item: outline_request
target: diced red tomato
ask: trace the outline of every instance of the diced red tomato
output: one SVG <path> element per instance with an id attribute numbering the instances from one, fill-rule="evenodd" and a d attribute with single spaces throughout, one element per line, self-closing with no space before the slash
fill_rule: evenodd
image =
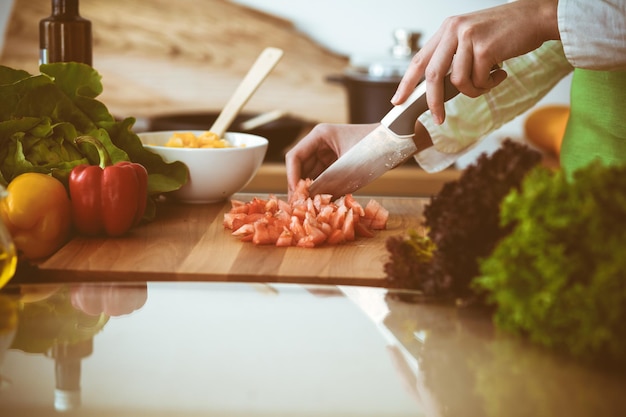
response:
<path id="1" fill-rule="evenodd" d="M 308 239 L 314 246 L 318 246 L 324 242 L 327 237 L 325 233 L 312 221 L 305 219 L 303 226 L 306 234 L 303 239 Z"/>
<path id="2" fill-rule="evenodd" d="M 255 197 L 248 205 L 248 214 L 257 213 L 265 213 L 265 209 L 266 201 Z"/>
<path id="3" fill-rule="evenodd" d="M 278 205 L 278 199 L 274 196 L 270 196 L 270 197 L 266 202 L 264 209 L 265 212 L 273 212 L 277 211 Z"/>
<path id="4" fill-rule="evenodd" d="M 343 233 L 346 240 L 351 241 L 355 240 L 354 221 L 354 212 L 349 208 L 345 217 L 343 225 L 341 229 Z"/>
<path id="5" fill-rule="evenodd" d="M 342 206 L 338 206 L 337 210 L 334 212 L 330 222 L 333 229 L 340 229 L 343 225 L 346 215 L 348 208 L 344 205 L 340 205 Z"/>
<path id="6" fill-rule="evenodd" d="M 294 238 L 296 242 L 303 238 L 306 234 L 306 233 L 302 224 L 302 222 L 299 217 L 295 216 L 292 216 L 291 221 L 289 226 Z"/>
<path id="7" fill-rule="evenodd" d="M 245 215 L 244 213 L 235 213 L 231 211 L 224 214 L 223 224 L 225 228 L 233 230 L 235 230 L 234 223 L 236 219 L 241 219 L 246 216 Z"/>
<path id="8" fill-rule="evenodd" d="M 318 222 L 329 223 L 331 222 L 332 217 L 336 210 L 336 207 L 332 204 L 326 204 L 328 205 L 321 206 L 318 210 L 317 218 Z"/>
<path id="9" fill-rule="evenodd" d="M 278 207 L 279 211 L 282 211 L 290 215 L 292 214 L 292 207 L 288 202 L 279 199 L 278 202 Z"/>
<path id="10" fill-rule="evenodd" d="M 325 222 L 318 222 L 318 226 L 317 226 L 327 237 L 331 235 L 334 229 L 332 227 L 329 223 Z"/>
<path id="11" fill-rule="evenodd" d="M 354 214 L 360 217 L 364 216 L 364 210 L 362 206 L 355 200 L 352 194 L 347 194 L 344 200 L 346 207 L 353 210 Z"/>
<path id="12" fill-rule="evenodd" d="M 252 240 L 253 243 L 259 245 L 271 244 L 275 244 L 276 241 L 281 232 L 276 233 L 275 228 L 267 222 L 262 221 L 258 221 L 253 223 L 254 230 L 254 234 Z"/>
<path id="13" fill-rule="evenodd" d="M 293 246 L 296 242 L 294 240 L 294 236 L 292 232 L 289 228 L 285 226 L 283 229 L 276 242 L 276 246 L 283 247 Z"/>
<path id="14" fill-rule="evenodd" d="M 364 218 L 369 220 L 370 227 L 374 230 L 382 230 L 386 228 L 387 223 L 389 215 L 388 210 L 383 207 L 380 203 L 375 200 L 371 199 L 365 207 L 364 212 Z"/>
<path id="15" fill-rule="evenodd" d="M 286 222 L 284 223 L 288 223 L 290 221 L 291 217 L 290 213 L 287 212 L 281 209 L 280 209 L 274 213 L 273 216 L 276 220 Z"/>
<path id="16" fill-rule="evenodd" d="M 245 203 L 233 200 L 232 203 L 232 207 L 230 211 L 230 213 L 240 213 L 247 214 L 249 209 L 248 205 Z"/>
<path id="17" fill-rule="evenodd" d="M 251 224 L 244 224 L 233 231 L 231 235 L 236 236 L 243 238 L 247 236 L 253 237 L 254 233 L 254 225 L 250 223 Z"/>
<path id="18" fill-rule="evenodd" d="M 232 235 L 243 241 L 250 241 L 258 245 L 295 246 L 309 248 L 325 245 L 336 245 L 355 240 L 358 237 L 374 237 L 374 230 L 381 230 L 386 228 L 389 212 L 372 198 L 364 208 L 350 193 L 333 201 L 331 195 L 321 194 L 310 197 L 309 188 L 312 180 L 308 179 L 300 181 L 289 201 L 282 200 L 273 195 L 266 199 L 254 197 L 249 203 L 231 199 L 231 210 L 224 214 L 223 226 L 233 231 Z"/>
<path id="19" fill-rule="evenodd" d="M 231 206 L 232 208 L 245 207 L 247 206 L 247 203 L 240 200 L 231 199 Z"/>
<path id="20" fill-rule="evenodd" d="M 296 205 L 294 205 L 292 209 L 292 215 L 297 217 L 302 220 L 306 217 L 307 209 L 306 204 L 302 203 Z"/>
<path id="21" fill-rule="evenodd" d="M 234 230 L 233 229 L 232 235 L 237 236 L 241 236 L 253 232 L 254 228 L 253 224 L 245 224 Z"/>
<path id="22" fill-rule="evenodd" d="M 346 240 L 342 230 L 340 229 L 334 229 L 330 235 L 328 236 L 327 243 L 330 245 L 337 245 L 345 242 Z"/>

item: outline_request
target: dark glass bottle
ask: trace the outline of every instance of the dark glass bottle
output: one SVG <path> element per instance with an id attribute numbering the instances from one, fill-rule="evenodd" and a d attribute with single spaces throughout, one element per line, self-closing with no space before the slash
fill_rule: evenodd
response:
<path id="1" fill-rule="evenodd" d="M 40 63 L 67 62 L 79 62 L 92 65 L 92 33 L 91 22 L 79 16 L 79 0 L 52 0 L 52 14 L 39 22 L 40 42 Z"/>
<path id="2" fill-rule="evenodd" d="M 55 376 L 56 380 L 55 393 L 55 409 L 58 411 L 68 411 L 80 407 L 81 403 L 81 364 L 83 359 L 91 355 L 93 351 L 93 339 L 91 338 L 80 342 L 70 343 L 57 343 L 51 348 L 49 355 L 55 360 Z"/>

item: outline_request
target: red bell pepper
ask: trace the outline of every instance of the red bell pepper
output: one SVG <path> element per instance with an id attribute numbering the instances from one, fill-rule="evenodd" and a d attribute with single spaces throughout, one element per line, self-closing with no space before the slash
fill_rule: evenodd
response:
<path id="1" fill-rule="evenodd" d="M 148 195 L 148 175 L 145 167 L 140 164 L 125 161 L 113 164 L 107 151 L 100 141 L 90 136 L 76 137 L 76 143 L 89 143 L 95 146 L 98 151 L 100 162 L 99 166 L 85 164 L 77 166 L 71 171 L 69 179 L 69 189 L 72 208 L 73 223 L 78 233 L 88 235 L 96 235 L 105 234 L 109 236 L 120 236 L 141 222 L 146 208 Z"/>

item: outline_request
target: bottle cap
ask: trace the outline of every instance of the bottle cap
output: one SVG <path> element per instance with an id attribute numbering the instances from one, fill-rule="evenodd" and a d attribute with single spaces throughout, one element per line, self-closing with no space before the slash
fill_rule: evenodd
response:
<path id="1" fill-rule="evenodd" d="M 55 389 L 54 400 L 54 407 L 56 411 L 64 412 L 73 410 L 77 408 L 81 405 L 81 395 L 80 391 L 76 390 L 69 390 Z"/>

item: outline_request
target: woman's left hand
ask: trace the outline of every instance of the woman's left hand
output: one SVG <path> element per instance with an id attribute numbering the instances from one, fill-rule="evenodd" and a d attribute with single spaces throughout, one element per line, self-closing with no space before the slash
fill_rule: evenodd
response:
<path id="1" fill-rule="evenodd" d="M 435 122 L 439 124 L 445 120 L 443 79 L 450 71 L 450 79 L 460 92 L 470 97 L 478 97 L 501 83 L 507 76 L 506 72 L 500 68 L 500 64 L 506 60 L 529 52 L 539 47 L 547 40 L 560 38 L 557 21 L 557 0 L 520 0 L 476 12 L 447 18 L 443 24 L 414 57 L 391 102 L 396 105 L 404 102 L 423 77 L 427 81 L 427 102 Z"/>

